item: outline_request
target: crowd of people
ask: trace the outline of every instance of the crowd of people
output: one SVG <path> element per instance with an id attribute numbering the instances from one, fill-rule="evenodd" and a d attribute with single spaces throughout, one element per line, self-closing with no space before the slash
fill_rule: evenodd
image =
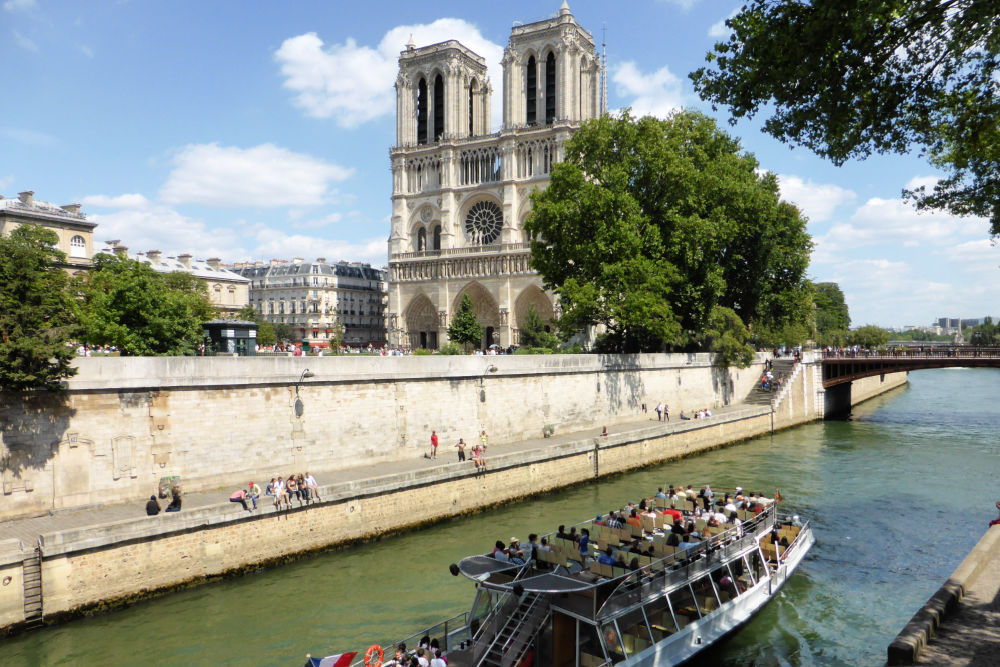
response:
<path id="1" fill-rule="evenodd" d="M 265 496 L 272 496 L 274 508 L 279 511 L 283 506 L 286 510 L 291 508 L 293 500 L 297 501 L 299 508 L 314 501 L 320 501 L 318 483 L 309 471 L 303 473 L 291 474 L 286 478 L 279 476 L 270 480 L 265 489 Z M 256 497 L 253 504 L 256 509 Z"/>

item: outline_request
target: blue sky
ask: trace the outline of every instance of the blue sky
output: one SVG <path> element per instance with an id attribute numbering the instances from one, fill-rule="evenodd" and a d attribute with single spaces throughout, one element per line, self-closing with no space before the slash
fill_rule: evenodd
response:
<path id="1" fill-rule="evenodd" d="M 96 240 L 119 239 L 134 252 L 156 249 L 232 260 L 321 257 L 385 264 L 391 189 L 388 150 L 395 140 L 394 89 L 397 57 L 412 32 L 418 46 L 454 37 L 488 59 L 494 91 L 494 124 L 500 121 L 500 55 L 514 21 L 529 22 L 556 13 L 559 1 L 488 3 L 188 1 L 96 1 L 0 0 L 0 61 L 5 79 L 0 125 L 0 194 L 9 197 L 30 188 L 38 199 L 58 204 L 77 202 L 98 226 Z M 855 324 L 927 324 L 939 316 L 977 317 L 998 311 L 1000 250 L 990 245 L 985 221 L 916 213 L 900 199 L 901 188 L 915 182 L 932 182 L 935 172 L 915 155 L 878 157 L 837 168 L 800 148 L 794 150 L 760 133 L 757 121 L 728 128 L 781 180 L 783 196 L 803 209 L 816 244 L 809 273 L 816 280 L 841 283 Z M 727 0 L 652 0 L 623 3 L 579 0 L 569 3 L 577 20 L 599 40 L 606 24 L 610 108 L 662 115 L 681 105 L 712 112 L 695 97 L 686 74 L 700 66 L 713 43 L 725 35 L 724 19 L 741 4 Z"/>

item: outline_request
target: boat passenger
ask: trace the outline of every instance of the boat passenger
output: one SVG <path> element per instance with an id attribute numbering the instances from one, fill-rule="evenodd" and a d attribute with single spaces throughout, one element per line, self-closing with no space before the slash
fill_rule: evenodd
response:
<path id="1" fill-rule="evenodd" d="M 607 525 L 604 521 L 603 516 L 602 514 L 597 514 L 594 521 L 594 525 L 604 526 Z"/>
<path id="2" fill-rule="evenodd" d="M 498 540 L 495 543 L 495 547 L 493 553 L 493 557 L 497 560 L 503 562 L 510 562 L 507 552 L 502 541 Z"/>
<path id="3" fill-rule="evenodd" d="M 447 667 L 447 662 L 441 657 L 442 655 L 440 649 L 432 649 L 433 658 L 430 662 L 430 667 Z"/>
<path id="4" fill-rule="evenodd" d="M 424 649 L 429 648 L 430 644 L 430 639 L 428 635 L 424 635 L 420 640 L 418 647 L 420 649 Z"/>
<path id="5" fill-rule="evenodd" d="M 623 525 L 621 521 L 616 512 L 612 510 L 609 513 L 609 517 L 607 521 L 608 527 L 617 529 L 621 529 Z"/>
<path id="6" fill-rule="evenodd" d="M 429 667 L 429 661 L 426 657 L 426 652 L 424 648 L 417 648 L 415 659 L 418 666 L 421 667 Z M 411 664 L 414 662 L 411 658 Z"/>
<path id="7" fill-rule="evenodd" d="M 634 526 L 641 528 L 642 526 L 641 520 L 638 518 L 636 510 L 632 509 L 629 516 L 626 521 L 629 525 Z"/>
<path id="8" fill-rule="evenodd" d="M 538 537 L 536 533 L 530 533 L 528 539 L 528 543 L 522 547 L 524 562 L 530 562 L 535 556 L 535 552 L 538 547 L 537 541 Z"/>
<path id="9" fill-rule="evenodd" d="M 584 568 L 587 567 L 589 555 L 589 530 L 583 527 L 579 540 L 579 550 Z"/>
<path id="10" fill-rule="evenodd" d="M 613 565 L 615 562 L 613 548 L 609 545 L 602 554 L 598 557 L 598 563 L 608 565 Z"/>
<path id="11" fill-rule="evenodd" d="M 679 546 L 682 538 L 683 528 L 681 533 L 673 532 L 671 534 L 668 538 L 666 543 L 668 546 L 675 547 Z M 679 525 L 678 523 L 674 525 Z"/>
<path id="12" fill-rule="evenodd" d="M 635 571 L 639 569 L 639 562 L 637 557 L 633 557 L 628 564 L 627 569 L 631 571 Z"/>
<path id="13" fill-rule="evenodd" d="M 662 487 L 659 487 L 657 493 L 654 497 L 661 499 L 665 499 L 667 498 L 667 494 L 665 494 Z M 671 485 L 670 490 L 670 492 L 673 493 L 673 488 Z"/>
<path id="14" fill-rule="evenodd" d="M 525 564 L 524 553 L 520 546 L 519 541 L 517 537 L 512 537 L 509 545 L 507 549 L 507 553 L 510 561 L 515 564 L 521 565 Z"/>

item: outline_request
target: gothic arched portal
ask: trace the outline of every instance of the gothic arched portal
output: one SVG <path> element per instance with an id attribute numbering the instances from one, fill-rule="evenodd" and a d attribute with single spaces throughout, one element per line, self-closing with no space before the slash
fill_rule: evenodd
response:
<path id="1" fill-rule="evenodd" d="M 545 326 L 551 330 L 551 321 L 554 316 L 553 304 L 548 296 L 537 286 L 533 285 L 524 289 L 515 301 L 515 318 L 518 334 L 523 327 L 530 309 L 532 305 Z"/>
<path id="2" fill-rule="evenodd" d="M 451 313 L 457 313 L 465 294 L 469 295 L 473 311 L 476 315 L 477 320 L 483 330 L 483 336 L 480 347 L 484 349 L 494 342 L 493 333 L 499 332 L 500 322 L 499 308 L 496 299 L 480 282 L 472 282 L 465 286 L 456 297 Z"/>
<path id="3" fill-rule="evenodd" d="M 433 304 L 427 296 L 421 294 L 413 299 L 407 308 L 404 320 L 410 347 L 414 349 L 418 348 L 435 349 L 439 346 L 437 338 L 439 320 L 437 311 Z"/>

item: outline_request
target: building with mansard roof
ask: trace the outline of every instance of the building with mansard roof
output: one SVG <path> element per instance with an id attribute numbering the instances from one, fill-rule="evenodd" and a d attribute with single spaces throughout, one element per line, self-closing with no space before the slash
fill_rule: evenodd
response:
<path id="1" fill-rule="evenodd" d="M 411 41 L 400 55 L 397 81 L 397 145 L 390 149 L 393 185 L 391 231 L 389 242 L 389 344 L 413 348 L 435 348 L 447 340 L 447 326 L 465 294 L 469 295 L 484 333 L 482 346 L 518 344 L 518 331 L 532 305 L 545 321 L 559 313 L 554 295 L 543 290 L 540 276 L 529 267 L 530 250 L 523 224 L 530 211 L 530 192 L 547 186 L 552 165 L 562 158 L 563 145 L 582 122 L 601 114 L 600 61 L 592 35 L 577 24 L 565 1 L 555 17 L 513 27 L 503 58 L 503 119 L 500 131 L 491 133 L 490 107 L 492 91 L 485 60 L 455 40 L 417 48 Z"/>
<path id="2" fill-rule="evenodd" d="M 327 347 L 338 323 L 344 327 L 342 344 L 354 347 L 372 346 L 381 347 L 386 344 L 386 272 L 365 263 L 329 262 L 323 257 L 312 261 L 296 258 L 290 261 L 273 259 L 269 262 L 245 262 L 231 265 L 232 270 L 250 281 L 250 303 L 266 322 L 291 325 L 297 342 L 307 341 L 314 347 Z"/>
<path id="3" fill-rule="evenodd" d="M 8 235 L 17 227 L 23 224 L 36 224 L 55 232 L 58 238 L 57 247 L 68 257 L 64 268 L 74 274 L 89 267 L 93 254 L 93 232 L 98 224 L 87 221 L 86 217 L 80 212 L 80 204 L 70 204 L 59 206 L 35 199 L 32 191 L 20 192 L 17 199 L 0 196 L 0 235 Z"/>

